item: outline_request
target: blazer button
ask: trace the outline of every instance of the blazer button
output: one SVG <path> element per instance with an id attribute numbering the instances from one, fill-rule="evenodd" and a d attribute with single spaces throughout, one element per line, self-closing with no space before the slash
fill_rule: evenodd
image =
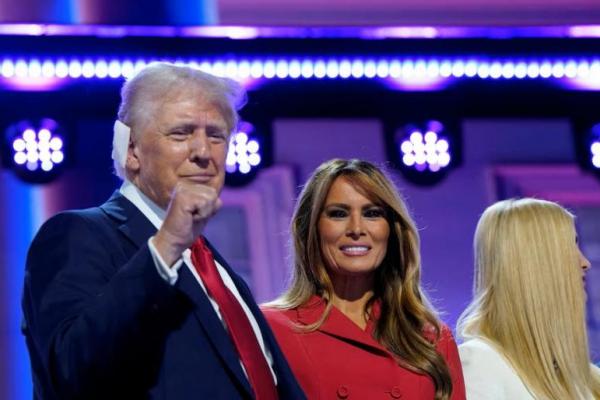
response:
<path id="1" fill-rule="evenodd" d="M 394 386 L 389 393 L 390 393 L 390 396 L 395 399 L 399 399 L 402 398 L 402 394 L 400 389 L 398 386 Z"/>
<path id="2" fill-rule="evenodd" d="M 347 399 L 349 396 L 349 392 L 348 387 L 344 385 L 340 385 L 337 390 L 337 395 L 339 399 Z"/>

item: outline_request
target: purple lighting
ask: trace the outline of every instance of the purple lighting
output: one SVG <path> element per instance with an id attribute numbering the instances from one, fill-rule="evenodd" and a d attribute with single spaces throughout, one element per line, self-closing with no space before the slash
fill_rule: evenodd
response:
<path id="1" fill-rule="evenodd" d="M 400 142 L 401 159 L 403 164 L 420 172 L 428 170 L 432 172 L 437 172 L 446 167 L 450 164 L 451 159 L 449 142 L 442 134 L 444 127 L 439 121 L 431 121 L 427 124 L 426 129 L 421 130 L 417 128 L 410 129 L 407 136 Z"/>
<path id="2" fill-rule="evenodd" d="M 32 172 L 41 170 L 47 172 L 53 170 L 57 165 L 62 163 L 64 159 L 64 147 L 63 140 L 55 131 L 57 127 L 56 123 L 51 120 L 47 119 L 42 121 L 40 127 L 37 131 L 32 125 L 23 123 L 19 124 L 16 136 L 12 139 L 13 159 L 16 166 Z"/>
<path id="3" fill-rule="evenodd" d="M 261 164 L 260 145 L 258 141 L 251 135 L 254 129 L 250 123 L 242 122 L 237 133 L 234 134 L 231 139 L 226 160 L 226 171 L 232 174 L 238 172 L 242 174 L 247 174 L 252 170 L 256 168 Z"/>

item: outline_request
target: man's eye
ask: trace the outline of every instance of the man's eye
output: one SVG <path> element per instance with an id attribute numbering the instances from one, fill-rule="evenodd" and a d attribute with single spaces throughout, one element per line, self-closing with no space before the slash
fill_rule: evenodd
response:
<path id="1" fill-rule="evenodd" d="M 180 131 L 174 131 L 169 133 L 169 137 L 170 137 L 176 140 L 182 140 L 186 139 L 188 135 L 186 132 Z"/>

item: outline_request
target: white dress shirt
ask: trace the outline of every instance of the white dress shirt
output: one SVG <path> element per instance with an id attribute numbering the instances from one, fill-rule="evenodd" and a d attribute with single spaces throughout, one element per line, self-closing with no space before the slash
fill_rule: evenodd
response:
<path id="1" fill-rule="evenodd" d="M 149 248 L 160 276 L 172 285 L 174 285 L 178 278 L 178 270 L 184 265 L 188 268 L 195 278 L 202 290 L 208 298 L 214 310 L 226 329 L 228 329 L 221 315 L 218 304 L 209 296 L 202 280 L 193 265 L 191 259 L 191 250 L 187 249 L 183 252 L 182 257 L 178 260 L 170 267 L 164 262 L 152 242 L 152 236 L 148 241 Z M 133 184 L 125 179 L 120 189 L 120 193 L 135 205 L 138 210 L 144 214 L 157 229 L 160 229 L 167 213 L 146 196 Z M 275 383 L 277 383 L 277 379 L 274 372 L 272 355 L 266 346 L 257 322 L 244 300 L 243 300 L 232 279 L 224 267 L 214 260 L 219 274 L 225 285 L 231 292 L 240 304 L 251 325 L 261 349 L 267 361 Z M 240 361 L 242 368 L 247 377 L 247 375 L 243 365 Z"/>

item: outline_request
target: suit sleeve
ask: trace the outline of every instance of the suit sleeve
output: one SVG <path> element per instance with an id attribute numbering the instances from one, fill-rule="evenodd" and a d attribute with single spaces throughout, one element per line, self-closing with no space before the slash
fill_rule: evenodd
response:
<path id="1" fill-rule="evenodd" d="M 451 400 L 463 400 L 466 398 L 464 378 L 461 363 L 457 346 L 450 330 L 445 326 L 443 326 L 438 344 L 438 350 L 443 356 L 446 362 L 450 372 L 452 381 L 452 391 Z"/>
<path id="2" fill-rule="evenodd" d="M 116 245 L 94 219 L 76 213 L 63 213 L 45 223 L 32 243 L 27 260 L 23 301 L 24 314 L 29 336 L 48 374 L 48 378 L 59 398 L 97 398 L 106 388 L 125 387 L 140 387 L 140 380 L 150 380 L 152 374 L 147 367 L 159 353 L 171 320 L 177 318 L 178 310 L 183 310 L 182 301 L 173 288 L 158 275 L 147 245 L 142 247 L 124 265 L 118 265 Z"/>

